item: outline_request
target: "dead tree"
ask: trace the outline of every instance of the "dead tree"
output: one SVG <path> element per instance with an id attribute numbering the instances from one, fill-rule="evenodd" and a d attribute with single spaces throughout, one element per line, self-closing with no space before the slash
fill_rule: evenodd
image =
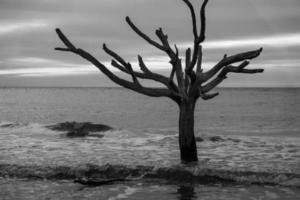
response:
<path id="1" fill-rule="evenodd" d="M 127 80 L 118 76 L 88 52 L 75 46 L 59 29 L 56 29 L 57 34 L 66 47 L 62 48 L 54 48 L 60 51 L 71 52 L 80 56 L 90 62 L 111 80 L 117 84 L 134 91 L 152 97 L 168 97 L 175 101 L 179 107 L 179 143 L 182 162 L 186 163 L 198 161 L 196 143 L 194 133 L 194 113 L 196 101 L 200 98 L 207 100 L 217 97 L 218 93 L 210 93 L 210 91 L 221 83 L 225 79 L 229 73 L 242 73 L 247 74 L 262 73 L 264 69 L 245 69 L 249 64 L 249 60 L 258 57 L 262 51 L 262 48 L 229 56 L 226 55 L 214 66 L 205 72 L 202 68 L 202 44 L 205 40 L 206 24 L 206 17 L 205 12 L 208 0 L 204 0 L 200 9 L 200 20 L 197 19 L 194 7 L 189 0 L 182 0 L 186 5 L 191 13 L 193 36 L 193 47 L 185 50 L 185 63 L 183 63 L 176 45 L 173 48 L 168 41 L 168 37 L 164 32 L 162 28 L 158 28 L 155 33 L 160 41 L 155 41 L 144 33 L 133 23 L 129 17 L 126 17 L 126 21 L 135 33 L 147 42 L 166 54 L 169 57 L 171 66 L 170 75 L 167 77 L 150 70 L 139 54 L 138 59 L 140 70 L 137 71 L 133 69 L 131 64 L 124 59 L 118 54 L 103 44 L 103 50 L 112 57 L 111 65 L 122 72 L 131 76 L 132 80 Z M 149 79 L 160 83 L 165 86 L 160 88 L 147 87 L 141 84 L 140 79 Z"/>

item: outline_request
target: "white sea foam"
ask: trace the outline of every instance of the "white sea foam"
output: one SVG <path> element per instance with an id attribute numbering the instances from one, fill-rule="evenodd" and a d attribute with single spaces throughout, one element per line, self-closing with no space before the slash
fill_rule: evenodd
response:
<path id="1" fill-rule="evenodd" d="M 113 200 L 122 199 L 126 199 L 130 197 L 132 195 L 136 193 L 139 189 L 134 187 L 125 187 L 124 193 L 121 193 L 115 196 L 116 197 L 111 197 L 107 200 Z"/>
<path id="2" fill-rule="evenodd" d="M 138 165 L 153 166 L 154 170 L 164 167 L 168 167 L 180 164 L 177 133 L 178 113 L 177 107 L 164 99 L 150 99 L 139 96 L 120 89 L 58 89 L 1 89 L 0 96 L 1 117 L 0 130 L 1 153 L 0 162 L 4 164 L 47 166 L 53 167 L 58 166 L 79 166 L 87 164 L 102 166 L 107 163 L 134 167 Z M 236 178 L 241 180 L 258 181 L 263 173 L 269 173 L 275 177 L 266 176 L 265 179 L 280 183 L 283 179 L 286 185 L 296 185 L 300 182 L 297 177 L 288 179 L 287 173 L 299 175 L 300 169 L 299 104 L 300 90 L 289 90 L 269 89 L 265 90 L 247 89 L 222 89 L 220 98 L 210 102 L 199 102 L 195 115 L 195 131 L 198 136 L 203 136 L 205 141 L 197 143 L 200 162 L 200 167 L 190 169 L 194 176 L 201 174 L 204 168 L 214 171 L 221 170 L 233 173 Z M 87 121 L 103 123 L 112 126 L 115 130 L 105 132 L 103 138 L 89 136 L 85 138 L 66 138 L 64 132 L 49 130 L 46 125 L 67 121 Z M 235 172 L 250 172 L 259 175 L 251 177 L 238 177 Z M 223 139 L 215 143 L 208 138 L 212 136 L 219 136 Z"/>
<path id="3" fill-rule="evenodd" d="M 173 165 L 180 162 L 179 160 L 178 139 L 175 133 L 172 134 L 157 130 L 156 134 L 147 132 L 143 133 L 124 130 L 116 130 L 105 132 L 103 138 L 94 137 L 78 138 L 71 139 L 66 137 L 64 132 L 53 131 L 48 129 L 45 125 L 35 123 L 23 124 L 16 124 L 7 122 L 0 124 L 0 139 L 2 143 L 2 163 L 31 163 L 46 165 L 63 165 L 91 163 L 102 165 L 106 163 L 115 164 L 134 165 L 138 164 L 143 165 L 163 167 Z M 197 143 L 199 154 L 200 162 L 203 166 L 215 169 L 234 170 L 261 172 L 292 173 L 300 174 L 300 159 L 299 155 L 300 151 L 300 138 L 257 137 L 237 136 L 220 136 L 221 140 L 216 142 L 209 140 L 210 136 L 203 136 L 204 141 Z"/>

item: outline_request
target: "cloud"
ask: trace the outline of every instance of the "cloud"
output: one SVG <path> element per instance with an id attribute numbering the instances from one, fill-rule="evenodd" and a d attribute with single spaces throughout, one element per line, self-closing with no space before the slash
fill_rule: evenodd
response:
<path id="1" fill-rule="evenodd" d="M 48 25 L 44 22 L 40 21 L 32 21 L 30 22 L 10 22 L 8 23 L 0 22 L 0 36 L 6 34 L 11 34 L 12 32 L 16 32 L 24 30 L 31 30 L 35 28 L 43 28 L 47 26 Z"/>
<path id="2" fill-rule="evenodd" d="M 21 58 L 15 58 L 10 60 L 11 65 L 19 66 L 18 68 L 6 69 L 0 70 L 0 75 L 13 75 L 21 77 L 35 77 L 58 76 L 71 76 L 75 75 L 96 74 L 101 74 L 101 72 L 94 66 L 90 64 L 78 64 L 64 61 L 35 57 L 23 57 Z M 300 67 L 300 59 L 283 60 L 275 59 L 269 60 L 264 60 L 257 63 L 251 63 L 249 68 L 262 68 L 270 70 L 278 69 L 285 70 L 292 69 L 296 69 Z M 145 63 L 150 70 L 158 72 L 162 70 L 166 71 L 170 71 L 171 65 L 168 63 L 169 59 L 167 56 L 153 56 L 151 57 L 145 57 L 144 59 Z M 207 70 L 214 66 L 217 62 L 210 61 L 208 62 L 203 62 L 202 66 L 204 70 Z M 113 72 L 118 72 L 118 69 L 112 67 L 108 61 L 101 61 L 107 68 Z M 138 61 L 130 61 L 135 71 L 139 71 L 140 70 Z M 185 62 L 183 58 L 183 63 Z"/>
<path id="3" fill-rule="evenodd" d="M 13 58 L 8 60 L 7 62 L 11 65 L 13 66 L 16 65 L 20 67 L 25 67 L 27 66 L 39 68 L 50 67 L 69 67 L 74 68 L 91 66 L 92 65 L 77 64 L 70 62 L 63 61 L 59 60 L 55 60 L 41 57 L 22 57 L 18 58 Z"/>
<path id="4" fill-rule="evenodd" d="M 99 1 L 91 0 L 67 0 L 63 1 L 55 0 L 1 0 L 0 5 L 0 71 L 3 85 L 7 85 L 3 79 L 11 73 L 16 79 L 31 81 L 30 76 L 39 81 L 49 76 L 53 81 L 58 75 L 62 81 L 62 74 L 71 75 L 70 79 L 74 78 L 73 74 L 87 74 L 94 70 L 101 74 L 97 69 L 80 57 L 72 54 L 53 51 L 54 47 L 63 46 L 54 31 L 54 27 L 59 27 L 78 48 L 85 49 L 107 65 L 111 70 L 118 71 L 109 65 L 111 58 L 101 50 L 101 45 L 104 41 L 112 49 L 117 52 L 125 59 L 133 64 L 134 68 L 138 71 L 137 54 L 142 55 L 149 69 L 164 71 L 170 70 L 169 58 L 164 54 L 141 39 L 130 29 L 124 20 L 125 16 L 129 15 L 134 23 L 144 32 L 155 40 L 159 41 L 155 34 L 155 28 L 162 27 L 169 37 L 170 44 L 181 44 L 180 55 L 184 58 L 186 47 L 192 47 L 192 29 L 189 11 L 181 0 L 125 0 L 103 0 Z M 244 1 L 236 0 L 226 0 L 224 1 L 210 1 L 207 8 L 207 39 L 204 44 L 205 49 L 203 59 L 205 69 L 209 68 L 219 61 L 225 53 L 229 55 L 261 47 L 266 47 L 259 58 L 255 59 L 249 67 L 260 67 L 267 68 L 266 75 L 281 68 L 292 74 L 298 68 L 300 47 L 300 23 L 299 0 L 248 0 Z M 197 0 L 190 0 L 199 10 L 201 2 Z M 22 80 L 15 83 L 23 84 Z M 61 84 L 67 84 L 64 79 Z"/>
<path id="5" fill-rule="evenodd" d="M 264 48 L 265 46 L 272 47 L 279 47 L 277 48 L 284 47 L 300 47 L 300 33 L 294 33 L 290 34 L 287 34 L 271 36 L 267 36 L 255 38 L 238 39 L 234 40 L 224 40 L 208 41 L 203 43 L 203 47 L 206 49 L 221 49 L 236 48 L 245 47 L 245 48 L 249 47 L 253 47 L 255 48 L 263 46 Z M 192 44 L 190 43 L 183 43 L 178 45 L 182 48 L 187 48 L 192 46 Z"/>
<path id="6" fill-rule="evenodd" d="M 100 73 L 96 67 L 89 63 L 85 64 L 74 63 L 66 61 L 56 60 L 39 57 L 21 57 L 19 58 L 13 58 L 8 60 L 7 59 L 5 63 L 11 67 L 9 67 L 4 69 L 0 69 L 0 75 L 6 75 L 29 76 L 50 76 L 75 75 L 96 73 Z M 168 62 L 169 58 L 165 56 L 159 56 L 155 57 L 146 57 L 144 60 L 151 70 L 155 70 L 168 69 L 170 68 Z M 116 72 L 119 70 L 111 66 L 110 61 L 101 61 L 110 71 Z M 135 70 L 139 70 L 139 66 L 138 62 L 134 60 L 130 62 Z"/>
<path id="7" fill-rule="evenodd" d="M 48 59 L 40 57 L 23 57 L 19 58 L 13 58 L 6 61 L 7 65 L 12 67 L 0 70 L 0 75 L 6 75 L 29 76 L 57 76 L 66 75 L 85 74 L 94 73 L 99 71 L 94 67 L 90 64 L 79 64 L 68 62 L 57 60 Z"/>
<path id="8" fill-rule="evenodd" d="M 0 75 L 15 75 L 23 77 L 28 76 L 32 77 L 35 76 L 43 77 L 46 76 L 62 76 L 69 75 L 67 76 L 73 75 L 86 74 L 90 74 L 95 73 L 95 70 L 92 68 L 81 68 L 77 69 L 64 67 L 52 67 L 50 68 L 24 68 L 20 69 L 2 70 L 0 71 Z"/>

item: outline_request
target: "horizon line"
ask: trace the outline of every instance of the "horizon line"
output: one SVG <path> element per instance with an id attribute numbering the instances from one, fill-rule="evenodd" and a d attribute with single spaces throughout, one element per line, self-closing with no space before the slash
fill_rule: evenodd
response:
<path id="1" fill-rule="evenodd" d="M 93 89 L 94 88 L 113 89 L 119 89 L 130 90 L 121 86 L 11 86 L 13 87 L 5 86 L 0 86 L 0 89 L 44 89 L 42 88 L 48 89 L 52 89 L 50 88 L 56 89 L 60 89 L 58 88 L 65 89 L 74 89 L 79 88 L 77 89 L 85 88 L 89 88 Z M 222 86 L 220 87 L 216 87 L 216 89 L 300 89 L 300 86 Z M 162 87 L 151 87 L 154 88 L 164 88 Z"/>

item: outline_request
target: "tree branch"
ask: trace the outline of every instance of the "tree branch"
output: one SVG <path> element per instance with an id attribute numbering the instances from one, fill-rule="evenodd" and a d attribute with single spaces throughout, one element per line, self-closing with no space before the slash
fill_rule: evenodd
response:
<path id="1" fill-rule="evenodd" d="M 144 73 L 133 71 L 133 72 L 135 76 L 142 79 L 146 79 L 156 81 L 161 83 L 174 92 L 174 93 L 179 95 L 178 93 L 178 89 L 174 82 L 170 80 L 166 77 L 162 75 L 155 73 L 149 70 L 146 66 L 141 56 L 138 56 L 139 64 L 140 67 L 143 72 Z M 114 60 L 112 60 L 111 65 L 116 68 L 125 73 L 131 75 L 130 71 L 125 67 L 121 65 Z"/>
<path id="2" fill-rule="evenodd" d="M 169 79 L 171 81 L 175 80 L 174 79 L 174 78 L 176 71 L 176 67 L 172 67 L 172 68 Z"/>
<path id="3" fill-rule="evenodd" d="M 142 57 L 139 55 L 138 54 L 138 58 L 140 69 L 145 73 L 152 73 L 147 67 L 144 62 Z"/>
<path id="4" fill-rule="evenodd" d="M 190 73 L 188 73 L 191 77 L 191 79 L 194 75 L 193 72 L 193 68 L 194 68 L 197 62 L 200 48 L 200 43 L 201 43 L 205 40 L 206 22 L 205 12 L 206 6 L 208 2 L 208 0 L 204 0 L 203 4 L 202 4 L 200 12 L 200 16 L 201 26 L 200 35 L 194 38 L 194 49 L 192 61 L 189 66 L 187 71 Z M 190 5 L 192 6 L 191 3 Z"/>
<path id="5" fill-rule="evenodd" d="M 103 49 L 106 53 L 114 58 L 120 63 L 124 66 L 128 65 L 128 63 L 120 56 L 115 52 L 107 47 L 105 43 L 103 45 Z"/>
<path id="6" fill-rule="evenodd" d="M 114 60 L 112 60 L 111 63 L 112 66 L 116 68 L 125 73 L 129 74 L 129 71 L 124 67 L 118 63 Z"/>
<path id="7" fill-rule="evenodd" d="M 139 54 L 138 58 L 140 67 L 143 72 L 143 73 L 135 71 L 132 71 L 136 77 L 143 79 L 146 79 L 155 81 L 159 82 L 164 85 L 175 93 L 179 95 L 178 93 L 178 89 L 174 82 L 170 80 L 166 77 L 162 75 L 155 73 L 149 70 L 146 66 L 141 56 Z M 116 68 L 125 73 L 131 75 L 131 73 L 129 69 L 124 66 L 123 66 L 114 60 L 112 60 L 111 65 Z"/>
<path id="8" fill-rule="evenodd" d="M 60 30 L 61 29 L 56 28 L 56 31 L 58 35 L 61 40 L 65 45 L 67 48 L 68 46 L 68 49 L 72 50 L 76 50 L 75 46 L 71 43 L 68 39 Z M 55 50 L 62 50 L 62 48 L 58 48 Z"/>
<path id="9" fill-rule="evenodd" d="M 209 70 L 203 74 L 202 63 L 202 48 L 201 44 L 205 39 L 206 35 L 206 8 L 209 0 L 203 0 L 200 10 L 200 30 L 198 27 L 195 10 L 190 0 L 182 0 L 188 7 L 191 15 L 194 40 L 192 52 L 189 47 L 186 51 L 186 58 L 185 69 L 182 69 L 182 61 L 179 56 L 179 50 L 175 44 L 175 49 L 170 46 L 168 39 L 168 35 L 164 34 L 162 28 L 157 29 L 155 32 L 160 41 L 154 41 L 137 27 L 127 15 L 126 21 L 133 31 L 150 44 L 164 52 L 169 56 L 172 69 L 169 78 L 153 72 L 148 68 L 144 62 L 142 57 L 138 56 L 140 71 L 134 71 L 130 63 L 126 61 L 115 52 L 110 49 L 104 44 L 103 48 L 106 53 L 113 57 L 112 66 L 127 74 L 131 75 L 132 81 L 125 80 L 116 75 L 89 53 L 84 50 L 78 48 L 58 29 L 55 29 L 59 37 L 66 47 L 60 48 L 56 48 L 56 50 L 75 53 L 93 64 L 112 81 L 124 87 L 149 96 L 157 97 L 164 96 L 169 97 L 179 103 L 183 99 L 188 100 L 200 97 L 205 100 L 211 99 L 217 96 L 219 93 L 208 94 L 208 92 L 222 82 L 226 77 L 228 73 L 241 73 L 250 74 L 263 72 L 263 69 L 245 69 L 249 64 L 249 60 L 258 57 L 262 51 L 262 48 L 257 50 L 245 52 L 229 56 L 225 55 L 222 60 Z M 167 87 L 166 89 L 144 87 L 139 83 L 139 79 L 147 79 L 159 82 Z M 232 64 L 243 62 L 237 66 L 232 66 Z M 178 83 L 176 86 L 174 79 L 175 75 Z M 204 82 L 207 84 L 203 86 Z M 195 66 L 197 66 L 195 71 Z"/>
<path id="10" fill-rule="evenodd" d="M 174 67 L 176 71 L 176 76 L 178 84 L 179 91 L 181 95 L 181 96 L 186 97 L 187 97 L 187 94 L 185 88 L 184 74 L 182 68 L 182 62 L 180 58 L 174 66 Z"/>
<path id="11" fill-rule="evenodd" d="M 202 65 L 202 55 L 203 57 L 202 51 L 202 47 L 200 44 L 198 54 L 198 59 L 197 64 L 196 73 L 198 76 L 203 72 Z"/>
<path id="12" fill-rule="evenodd" d="M 188 7 L 190 11 L 192 19 L 193 31 L 195 41 L 196 40 L 198 40 L 198 37 L 197 24 L 195 12 L 193 5 L 191 4 L 189 0 L 183 0 L 183 1 Z"/>
<path id="13" fill-rule="evenodd" d="M 191 50 L 189 47 L 186 51 L 185 60 L 186 61 L 185 66 L 185 84 L 186 92 L 188 93 L 189 88 L 190 84 L 190 81 L 192 80 L 189 79 L 188 70 L 187 70 L 190 65 L 191 61 Z"/>
<path id="14" fill-rule="evenodd" d="M 249 61 L 245 61 L 236 67 L 234 66 L 228 66 L 224 67 L 217 77 L 210 82 L 203 86 L 201 91 L 204 93 L 207 93 L 218 85 L 225 79 L 227 78 L 227 74 L 230 73 L 239 73 L 250 74 L 261 73 L 265 70 L 261 69 L 245 69 L 245 67 L 249 65 Z"/>
<path id="15" fill-rule="evenodd" d="M 218 93 L 214 93 L 210 94 L 204 93 L 200 90 L 199 92 L 199 96 L 204 100 L 208 100 L 212 99 L 220 94 Z"/>
<path id="16" fill-rule="evenodd" d="M 135 83 L 139 85 L 141 85 L 140 84 L 134 72 L 130 63 L 125 61 L 124 59 L 115 52 L 110 49 L 104 44 L 103 45 L 103 50 L 108 54 L 113 57 L 120 63 L 124 66 L 123 67 L 117 64 L 116 62 L 112 61 L 112 65 L 118 68 L 118 69 L 131 75 L 134 82 Z"/>
<path id="17" fill-rule="evenodd" d="M 162 28 L 156 30 L 156 34 L 162 43 L 162 45 L 156 42 L 151 39 L 134 25 L 131 21 L 129 17 L 127 15 L 126 20 L 129 25 L 133 30 L 135 32 L 141 37 L 149 43 L 168 54 L 171 60 L 172 66 L 173 66 L 169 81 L 168 80 L 169 84 L 168 84 L 173 90 L 178 91 L 178 89 L 174 82 L 173 81 L 174 74 L 176 70 L 175 68 L 174 70 L 174 63 L 176 63 L 178 59 L 178 53 L 175 53 L 170 46 L 168 40 L 168 36 L 163 33 Z M 140 66 L 143 72 L 145 65 L 143 65 L 140 61 Z M 175 45 L 176 51 L 177 52 L 179 51 Z M 152 71 L 151 74 L 153 75 Z M 156 73 L 155 76 L 157 75 Z"/>
<path id="18" fill-rule="evenodd" d="M 136 71 L 136 75 L 141 78 L 149 79 L 154 80 L 161 83 L 165 85 L 172 91 L 177 94 L 178 94 L 178 88 L 174 82 L 173 79 L 170 79 L 164 76 L 153 72 L 148 69 L 143 60 L 141 56 L 138 56 L 139 64 L 139 65 L 141 69 L 144 73 L 137 73 Z"/>
<path id="19" fill-rule="evenodd" d="M 220 71 L 222 68 L 231 64 L 239 62 L 246 60 L 250 60 L 259 56 L 263 49 L 261 47 L 260 49 L 252 51 L 241 53 L 231 56 L 228 57 L 226 56 L 216 65 L 211 69 L 209 71 L 205 72 L 201 78 L 202 79 L 201 82 L 205 82 L 207 81 Z"/>
<path id="20" fill-rule="evenodd" d="M 179 94 L 180 92 L 181 96 L 186 96 L 185 89 L 185 83 L 184 79 L 183 74 L 181 59 L 179 59 L 179 51 L 176 45 L 175 44 L 175 48 L 176 52 L 174 52 L 170 45 L 168 41 L 168 37 L 165 33 L 164 35 L 162 28 L 160 28 L 156 30 L 156 34 L 162 43 L 165 50 L 171 60 L 170 63 L 172 64 L 172 68 L 169 80 L 172 81 L 173 81 L 175 74 L 177 79 Z"/>
<path id="21" fill-rule="evenodd" d="M 178 89 L 175 84 L 172 80 L 168 80 L 168 78 L 158 74 L 151 72 L 146 66 L 141 56 L 139 55 L 138 57 L 139 65 L 141 69 L 144 73 L 135 72 L 132 68 L 130 63 L 127 62 L 120 56 L 115 52 L 110 49 L 104 44 L 103 47 L 104 51 L 113 57 L 124 66 L 120 65 L 114 61 L 112 61 L 111 65 L 117 68 L 121 71 L 131 75 L 134 81 L 135 82 L 139 84 L 137 78 L 148 79 L 156 81 L 161 83 L 165 85 L 175 93 L 177 93 Z M 178 50 L 176 46 L 177 52 Z"/>
<path id="22" fill-rule="evenodd" d="M 123 79 L 119 77 L 114 74 L 109 70 L 100 62 L 94 57 L 90 54 L 84 50 L 76 48 L 59 29 L 55 29 L 59 37 L 66 46 L 68 48 L 55 48 L 56 50 L 63 51 L 68 51 L 78 55 L 90 62 L 95 66 L 111 80 L 117 84 L 129 89 L 133 90 L 139 93 L 153 97 L 169 97 L 178 102 L 179 101 L 179 97 L 177 96 L 168 89 L 156 88 L 152 88 L 144 87 L 134 82 L 131 82 Z"/>
<path id="23" fill-rule="evenodd" d="M 151 39 L 139 29 L 134 25 L 128 16 L 126 17 L 126 21 L 128 24 L 132 29 L 135 33 L 136 33 L 142 38 L 152 45 L 159 49 L 163 51 L 165 51 L 164 47 L 158 43 Z"/>
<path id="24" fill-rule="evenodd" d="M 165 33 L 164 35 L 162 28 L 158 28 L 160 29 L 157 29 L 155 33 L 156 33 L 157 37 L 159 38 L 163 45 L 163 48 L 166 53 L 170 58 L 172 63 L 176 63 L 179 58 L 179 52 L 177 47 L 175 44 L 176 54 L 170 46 L 168 39 L 168 37 Z"/>
<path id="25" fill-rule="evenodd" d="M 203 42 L 205 39 L 206 26 L 206 22 L 205 9 L 208 2 L 208 0 L 204 0 L 204 1 L 201 7 L 200 13 L 201 29 L 199 39 L 199 43 Z"/>
<path id="26" fill-rule="evenodd" d="M 58 47 L 54 49 L 60 51 L 70 52 L 70 49 L 68 48 L 62 48 Z"/>

